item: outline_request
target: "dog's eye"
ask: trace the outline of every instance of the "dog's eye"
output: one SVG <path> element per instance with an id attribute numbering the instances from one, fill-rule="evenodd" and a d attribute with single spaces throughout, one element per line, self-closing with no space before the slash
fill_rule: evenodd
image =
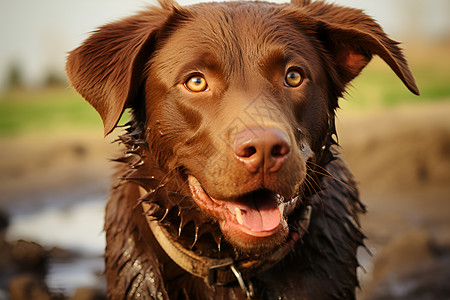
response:
<path id="1" fill-rule="evenodd" d="M 285 78 L 285 82 L 287 86 L 292 87 L 296 87 L 300 85 L 302 83 L 303 79 L 302 73 L 300 70 L 296 69 L 292 69 L 288 71 Z"/>
<path id="2" fill-rule="evenodd" d="M 184 84 L 187 89 L 192 92 L 201 92 L 206 90 L 208 86 L 206 81 L 204 77 L 200 75 L 196 75 L 189 77 L 185 84 Z"/>

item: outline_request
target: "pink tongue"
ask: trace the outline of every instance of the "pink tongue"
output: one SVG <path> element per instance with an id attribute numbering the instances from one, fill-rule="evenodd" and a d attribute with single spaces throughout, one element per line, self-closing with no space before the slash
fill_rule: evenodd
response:
<path id="1" fill-rule="evenodd" d="M 281 221 L 281 215 L 276 203 L 270 204 L 265 204 L 257 206 L 254 203 L 249 205 L 240 203 L 228 203 L 229 209 L 235 214 L 235 208 L 239 208 L 241 210 L 242 220 L 242 225 L 254 232 L 258 232 L 271 231 L 277 228 Z"/>

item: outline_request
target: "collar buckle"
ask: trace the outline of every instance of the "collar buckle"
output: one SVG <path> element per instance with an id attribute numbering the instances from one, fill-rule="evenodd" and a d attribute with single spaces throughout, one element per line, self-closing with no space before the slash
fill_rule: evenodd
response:
<path id="1" fill-rule="evenodd" d="M 241 273 L 237 268 L 234 263 L 229 267 L 235 276 L 243 292 L 247 299 L 252 299 L 254 296 L 254 290 L 251 281 L 248 281 L 248 284 L 246 284 L 243 278 Z"/>
<path id="2" fill-rule="evenodd" d="M 218 284 L 218 280 L 217 271 L 220 269 L 229 267 L 234 264 L 234 262 L 232 258 L 227 258 L 225 259 L 221 259 L 219 263 L 211 264 L 208 267 L 207 282 L 210 286 L 216 285 Z"/>
<path id="3" fill-rule="evenodd" d="M 225 268 L 229 268 L 239 284 L 240 287 L 247 299 L 252 299 L 254 296 L 253 286 L 251 282 L 246 283 L 242 275 L 242 274 L 236 266 L 232 258 L 223 259 L 220 263 L 210 265 L 208 268 L 207 282 L 210 286 L 217 285 L 222 285 L 218 281 L 218 274 L 219 269 Z"/>

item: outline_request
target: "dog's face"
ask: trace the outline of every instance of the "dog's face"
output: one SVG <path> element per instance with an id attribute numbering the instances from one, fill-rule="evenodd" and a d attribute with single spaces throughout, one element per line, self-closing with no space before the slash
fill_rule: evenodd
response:
<path id="1" fill-rule="evenodd" d="M 167 171 L 178 170 L 190 192 L 191 201 L 209 218 L 218 223 L 223 234 L 231 244 L 244 251 L 268 251 L 284 242 L 289 233 L 288 216 L 301 200 L 301 192 L 308 175 L 307 162 L 319 163 L 322 152 L 330 146 L 330 136 L 334 131 L 334 110 L 346 84 L 358 74 L 375 53 L 380 55 L 413 92 L 418 92 L 412 76 L 399 50 L 374 22 L 359 11 L 305 1 L 295 5 L 278 5 L 263 3 L 201 4 L 186 8 L 167 7 L 153 10 L 103 28 L 82 46 L 72 53 L 68 65 L 68 74 L 77 90 L 98 110 L 104 121 L 107 133 L 112 130 L 125 106 L 131 106 L 142 118 L 145 125 L 147 142 L 160 169 Z"/>
<path id="2" fill-rule="evenodd" d="M 215 11 L 207 7 L 193 12 L 167 39 L 150 59 L 148 70 L 149 75 L 145 83 L 146 95 L 161 94 L 146 100 L 147 126 L 153 149 L 170 148 L 163 151 L 172 155 L 164 157 L 167 169 L 181 166 L 187 176 L 195 203 L 205 212 L 218 220 L 222 231 L 227 238 L 240 248 L 252 248 L 256 245 L 277 244 L 285 238 L 288 232 L 287 223 L 284 217 L 297 201 L 299 188 L 306 176 L 306 161 L 313 156 L 312 145 L 322 145 L 328 128 L 328 109 L 326 92 L 323 88 L 326 78 L 317 49 L 312 41 L 281 16 L 274 14 L 275 18 L 267 18 L 273 8 L 264 6 L 258 7 L 258 12 L 251 11 L 252 6 L 231 8 L 219 6 Z"/>

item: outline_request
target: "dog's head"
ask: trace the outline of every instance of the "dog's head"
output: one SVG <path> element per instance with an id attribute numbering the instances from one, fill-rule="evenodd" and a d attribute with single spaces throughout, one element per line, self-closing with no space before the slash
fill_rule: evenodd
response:
<path id="1" fill-rule="evenodd" d="M 74 87 L 102 116 L 106 135 L 113 130 L 125 108 L 130 107 L 143 127 L 154 165 L 165 174 L 175 171 L 185 184 L 185 192 L 206 221 L 218 223 L 227 240 L 237 248 L 247 251 L 269 250 L 281 244 L 289 233 L 288 216 L 301 201 L 302 191 L 308 180 L 307 162 L 320 165 L 332 141 L 334 130 L 334 109 L 347 84 L 360 73 L 374 55 L 380 56 L 412 92 L 418 94 L 414 79 L 396 42 L 390 40 L 378 25 L 361 11 L 317 2 L 298 1 L 285 5 L 251 2 L 209 3 L 183 7 L 167 2 L 161 3 L 161 8 L 151 8 L 139 14 L 101 28 L 70 54 L 67 66 L 68 75 Z"/>

